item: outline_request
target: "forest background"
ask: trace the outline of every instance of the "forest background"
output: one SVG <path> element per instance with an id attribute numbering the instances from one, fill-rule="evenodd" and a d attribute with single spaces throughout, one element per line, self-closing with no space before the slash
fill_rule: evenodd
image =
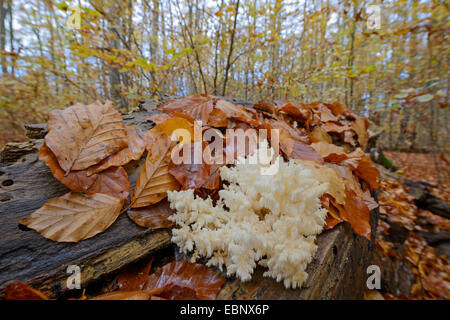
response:
<path id="1" fill-rule="evenodd" d="M 84 0 L 64 1 L 42 0 L 1 0 L 0 12 L 0 148 L 8 141 L 25 141 L 23 123 L 46 122 L 47 113 L 54 108 L 63 108 L 78 102 L 111 99 L 123 113 L 137 109 L 142 101 L 159 100 L 167 97 L 204 93 L 256 102 L 263 99 L 284 99 L 308 103 L 315 101 L 343 103 L 359 115 L 370 118 L 372 132 L 383 131 L 378 144 L 387 149 L 422 150 L 445 154 L 450 149 L 448 104 L 450 44 L 448 40 L 450 4 L 446 1 L 427 0 L 355 1 L 319 0 Z"/>

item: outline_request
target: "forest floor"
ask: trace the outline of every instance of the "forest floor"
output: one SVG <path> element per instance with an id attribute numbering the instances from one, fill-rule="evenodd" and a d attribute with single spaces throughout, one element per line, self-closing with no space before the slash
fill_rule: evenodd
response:
<path id="1" fill-rule="evenodd" d="M 447 259 L 449 244 L 450 220 L 434 214 L 429 211 L 418 208 L 415 204 L 413 198 L 401 181 L 390 177 L 382 180 L 380 190 L 380 218 L 376 241 L 377 255 L 374 259 L 374 264 L 380 265 L 382 276 L 382 295 L 378 292 L 368 292 L 366 299 L 450 299 L 450 267 Z M 450 192 L 448 155 L 435 157 L 431 154 L 395 152 L 383 152 L 400 170 L 395 173 L 414 181 L 424 181 L 433 186 L 428 189 L 449 203 Z"/>

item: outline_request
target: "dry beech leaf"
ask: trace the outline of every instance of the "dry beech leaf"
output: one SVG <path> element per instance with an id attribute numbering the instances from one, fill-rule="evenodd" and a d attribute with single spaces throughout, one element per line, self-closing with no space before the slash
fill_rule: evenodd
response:
<path id="1" fill-rule="evenodd" d="M 46 144 L 56 157 L 61 167 L 66 174 L 72 170 L 82 170 L 96 164 L 108 156 L 117 152 L 127 146 L 126 130 L 121 114 L 115 110 L 110 102 L 103 104 L 96 102 L 89 105 L 84 105 L 78 104 L 62 110 L 51 110 L 48 122 L 48 133 L 45 138 Z"/>
<path id="2" fill-rule="evenodd" d="M 227 127 L 228 123 L 227 115 L 221 110 L 219 109 L 214 109 L 209 115 L 209 117 L 207 123 L 209 126 L 214 127 Z"/>
<path id="3" fill-rule="evenodd" d="M 342 222 L 344 220 L 334 218 L 329 212 L 326 217 L 325 223 L 324 230 L 328 230 L 333 228 L 338 224 Z"/>
<path id="4" fill-rule="evenodd" d="M 97 176 L 95 175 L 88 177 L 86 170 L 76 171 L 72 171 L 65 175 L 52 151 L 46 146 L 44 141 L 38 153 L 38 158 L 46 163 L 47 166 L 51 169 L 53 176 L 67 187 L 73 191 L 82 192 L 86 192 L 90 188 L 97 178 Z"/>
<path id="5" fill-rule="evenodd" d="M 372 190 L 374 190 L 378 189 L 379 185 L 379 181 L 380 175 L 379 171 L 373 166 L 372 161 L 371 161 L 369 156 L 364 156 L 358 164 L 358 165 L 354 171 L 355 174 L 363 180 L 367 182 Z"/>
<path id="6" fill-rule="evenodd" d="M 140 263 L 128 266 L 121 271 L 117 279 L 117 284 L 119 291 L 131 291 L 142 290 L 143 287 L 148 278 L 149 274 L 153 262 L 154 256 L 148 262 L 144 264 Z"/>
<path id="7" fill-rule="evenodd" d="M 321 125 L 322 129 L 324 129 L 327 133 L 332 132 L 337 133 L 341 133 L 345 131 L 349 130 L 352 128 L 347 124 L 343 124 L 345 125 L 337 124 L 332 122 L 328 122 Z"/>
<path id="8" fill-rule="evenodd" d="M 361 186 L 359 182 L 357 177 L 353 174 L 352 170 L 345 164 L 338 165 L 336 164 L 330 163 L 326 163 L 326 167 L 333 168 L 344 181 L 345 185 L 348 185 L 360 198 L 364 198 L 364 194 L 361 188 Z"/>
<path id="9" fill-rule="evenodd" d="M 371 231 L 370 220 L 370 211 L 363 199 L 356 195 L 357 194 L 346 185 L 346 202 L 344 207 L 339 206 L 340 216 L 342 219 L 350 223 L 352 230 L 357 234 L 365 237 L 370 240 Z"/>
<path id="10" fill-rule="evenodd" d="M 228 118 L 233 118 L 243 122 L 249 123 L 253 124 L 258 122 L 249 115 L 250 110 L 248 110 L 244 107 L 239 105 L 236 105 L 232 103 L 225 100 L 218 100 L 216 103 L 216 108 L 221 110 L 221 111 L 225 113 Z"/>
<path id="11" fill-rule="evenodd" d="M 200 120 L 206 124 L 208 120 L 209 116 L 213 109 L 214 105 L 215 99 L 207 95 L 194 94 L 189 96 L 178 99 L 169 100 L 163 105 L 159 105 L 158 109 L 166 113 L 171 115 L 175 112 L 183 113 L 188 115 L 192 118 L 196 120 Z"/>
<path id="12" fill-rule="evenodd" d="M 150 121 L 155 123 L 156 124 L 163 122 L 168 119 L 172 117 L 171 116 L 165 113 L 160 113 L 158 114 L 154 114 L 148 118 L 147 117 L 146 121 Z"/>
<path id="13" fill-rule="evenodd" d="M 127 135 L 128 147 L 125 148 L 114 154 L 109 156 L 100 162 L 100 163 L 87 169 L 88 176 L 89 175 L 100 172 L 110 167 L 115 166 L 117 167 L 126 165 L 133 160 L 139 160 L 145 150 L 146 145 L 145 140 L 141 138 L 137 132 L 137 128 L 133 126 L 127 126 L 126 129 Z"/>
<path id="14" fill-rule="evenodd" d="M 164 290 L 160 289 L 156 289 L 154 290 L 148 290 L 126 291 L 116 291 L 103 294 L 90 299 L 91 300 L 149 300 L 153 294 L 159 294 Z"/>
<path id="15" fill-rule="evenodd" d="M 310 136 L 316 139 L 316 142 L 321 142 L 332 143 L 332 139 L 330 135 L 321 127 L 319 126 L 315 126 L 312 131 Z"/>
<path id="16" fill-rule="evenodd" d="M 287 157 L 289 159 L 299 159 L 316 161 L 322 163 L 323 160 L 319 153 L 315 150 L 309 145 L 301 141 L 296 139 L 291 135 L 290 135 L 288 131 L 282 128 L 279 128 L 279 136 L 280 148 Z"/>
<path id="17" fill-rule="evenodd" d="M 368 142 L 369 138 L 368 131 L 367 133 L 368 124 L 367 119 L 361 118 L 357 118 L 351 125 L 352 129 L 354 130 L 358 137 L 358 141 L 360 145 L 361 149 L 363 149 L 364 150 Z"/>
<path id="18" fill-rule="evenodd" d="M 320 103 L 315 110 L 317 111 L 320 116 L 321 121 L 324 123 L 332 121 L 337 121 L 339 120 L 332 112 L 329 108 L 324 105 L 325 104 Z"/>
<path id="19" fill-rule="evenodd" d="M 174 212 L 170 207 L 170 203 L 165 199 L 153 205 L 141 208 L 129 209 L 127 213 L 130 219 L 134 221 L 138 225 L 142 227 L 154 229 L 164 228 L 168 228 L 172 226 L 173 222 L 168 220 L 168 217 L 172 215 Z"/>
<path id="20" fill-rule="evenodd" d="M 162 133 L 171 139 L 173 134 L 177 134 L 178 137 L 181 143 L 193 141 L 197 138 L 198 139 L 201 137 L 195 137 L 194 132 L 194 126 L 191 122 L 184 118 L 178 117 L 173 117 L 162 122 L 158 124 L 153 128 L 147 132 L 147 143 L 151 142 L 148 140 L 158 140 Z M 181 132 L 181 130 L 186 130 L 185 132 Z M 153 139 L 151 136 L 148 135 L 153 135 Z"/>
<path id="21" fill-rule="evenodd" d="M 95 181 L 86 192 L 88 194 L 101 193 L 109 195 L 124 200 L 128 197 L 130 190 L 130 185 L 128 175 L 123 167 L 111 167 L 106 170 L 96 175 L 96 179 Z"/>
<path id="22" fill-rule="evenodd" d="M 300 119 L 302 121 L 306 121 L 310 118 L 312 113 L 310 107 L 304 104 L 295 104 L 290 102 L 286 100 L 278 100 L 274 102 L 280 110 L 293 117 L 296 118 Z"/>
<path id="23" fill-rule="evenodd" d="M 51 169 L 53 176 L 71 190 L 77 192 L 82 192 L 90 194 L 97 193 L 103 193 L 122 199 L 126 199 L 130 190 L 130 183 L 126 171 L 121 167 L 112 167 L 100 173 L 92 175 L 88 178 L 87 174 L 87 170 L 71 171 L 66 175 L 59 165 L 58 161 L 49 148 L 47 148 L 44 141 L 38 153 L 38 158 L 46 163 L 49 168 Z"/>
<path id="24" fill-rule="evenodd" d="M 277 106 L 272 102 L 268 100 L 261 100 L 252 107 L 259 110 L 262 110 L 271 114 L 275 113 L 277 110 Z"/>
<path id="25" fill-rule="evenodd" d="M 319 142 L 315 143 L 312 143 L 311 146 L 312 147 L 324 158 L 324 161 L 329 162 L 338 163 L 347 159 L 349 157 L 348 156 L 344 148 L 336 145 L 324 142 Z"/>
<path id="26" fill-rule="evenodd" d="M 27 218 L 19 222 L 35 230 L 45 237 L 54 241 L 63 242 L 77 242 L 92 237 L 108 228 L 116 219 L 120 213 L 123 201 L 117 198 L 104 194 L 83 195 L 83 194 L 70 192 L 60 197 L 55 198 L 48 201 L 39 209 L 34 212 Z"/>
<path id="27" fill-rule="evenodd" d="M 145 207 L 157 203 L 166 197 L 168 191 L 178 190 L 180 186 L 175 179 L 169 174 L 168 165 L 170 154 L 170 149 L 172 144 L 169 137 L 162 133 L 157 140 L 156 138 L 149 146 L 150 149 L 141 172 L 136 182 L 136 186 L 131 197 L 130 208 Z"/>
<path id="28" fill-rule="evenodd" d="M 187 261 L 178 261 L 176 262 L 169 263 L 159 269 L 149 277 L 144 289 L 150 289 L 169 288 L 175 285 L 181 287 L 192 289 L 195 293 L 197 299 L 204 300 L 210 300 L 215 299 L 219 291 L 225 280 L 208 267 L 200 264 L 191 263 Z M 173 298 L 165 296 L 166 299 Z"/>
<path id="29" fill-rule="evenodd" d="M 345 182 L 338 174 L 335 170 L 326 166 L 317 163 L 312 161 L 300 160 L 297 159 L 293 162 L 300 164 L 306 168 L 311 170 L 315 179 L 322 183 L 327 182 L 329 183 L 329 187 L 327 193 L 331 195 L 335 200 L 339 204 L 345 204 L 345 198 L 346 194 L 345 189 Z"/>
<path id="30" fill-rule="evenodd" d="M 325 102 L 325 106 L 327 106 L 333 113 L 336 116 L 343 114 L 345 110 L 345 107 L 340 103 L 336 101 L 331 104 L 326 104 Z"/>
<path id="31" fill-rule="evenodd" d="M 206 146 L 206 142 L 197 141 L 185 145 L 179 152 L 180 159 L 184 157 L 184 152 L 190 153 L 191 157 L 191 161 L 183 161 L 179 164 L 175 164 L 172 160 L 169 164 L 169 173 L 179 182 L 183 189 L 197 189 L 203 186 L 208 180 L 210 176 L 210 172 L 211 162 L 205 159 L 196 159 L 195 155 L 203 156 L 203 151 Z"/>
<path id="32" fill-rule="evenodd" d="M 21 282 L 14 282 L 7 287 L 6 286 L 5 293 L 5 300 L 50 300 L 47 296 L 41 292 L 37 290 L 32 288 L 26 284 Z"/>

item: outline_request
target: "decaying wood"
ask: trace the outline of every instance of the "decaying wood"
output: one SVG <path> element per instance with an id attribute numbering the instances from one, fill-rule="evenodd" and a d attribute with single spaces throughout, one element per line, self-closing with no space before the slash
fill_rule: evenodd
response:
<path id="1" fill-rule="evenodd" d="M 414 197 L 416 206 L 422 209 L 427 210 L 437 215 L 441 216 L 445 218 L 450 219 L 450 205 L 446 202 L 432 193 L 431 191 L 427 189 L 427 186 L 420 182 L 416 182 L 408 180 L 403 184 L 409 189 L 409 193 Z"/>
<path id="2" fill-rule="evenodd" d="M 81 269 L 82 287 L 118 270 L 127 264 L 149 255 L 170 244 L 170 233 L 168 229 L 154 230 L 139 227 L 124 214 L 106 231 L 92 238 L 76 243 L 59 243 L 48 240 L 32 230 L 19 226 L 18 221 L 26 217 L 50 199 L 64 194 L 69 190 L 54 178 L 46 165 L 37 159 L 37 152 L 24 155 L 13 163 L 0 163 L 0 213 L 2 217 L 0 245 L 0 297 L 10 281 L 23 281 L 51 296 L 56 297 L 68 292 L 66 281 L 69 276 L 66 272 L 68 265 L 78 265 Z M 272 279 L 262 277 L 263 269 L 257 269 L 251 282 L 243 283 L 232 278 L 227 281 L 217 298 L 224 299 L 240 298 L 257 299 L 358 299 L 363 297 L 367 276 L 366 269 L 370 262 L 373 249 L 372 242 L 353 233 L 347 223 L 343 223 L 332 230 L 326 231 L 317 238 L 319 249 L 313 261 L 308 267 L 309 278 L 302 289 L 285 289 L 282 283 L 278 283 Z M 154 125 L 146 120 L 152 113 L 145 111 L 141 111 L 123 117 L 127 125 L 137 125 L 145 131 Z M 30 141 L 37 151 L 46 132 L 46 125 L 27 126 L 29 137 L 38 138 Z M 133 189 L 144 159 L 125 166 Z M 371 229 L 375 231 L 378 214 L 376 210 L 371 212 Z"/>

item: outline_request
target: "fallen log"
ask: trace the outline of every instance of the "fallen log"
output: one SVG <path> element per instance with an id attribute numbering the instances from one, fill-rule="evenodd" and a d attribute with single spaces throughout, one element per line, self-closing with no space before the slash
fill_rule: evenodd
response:
<path id="1" fill-rule="evenodd" d="M 54 178 L 46 165 L 37 159 L 37 152 L 46 133 L 46 125 L 27 126 L 34 152 L 27 151 L 22 154 L 15 148 L 14 162 L 0 163 L 0 211 L 2 222 L 0 228 L 0 298 L 7 285 L 14 281 L 22 281 L 52 297 L 60 297 L 68 292 L 66 281 L 69 276 L 66 272 L 68 265 L 78 265 L 81 269 L 81 284 L 83 288 L 93 282 L 116 272 L 126 265 L 150 255 L 170 244 L 170 231 L 166 229 L 154 230 L 139 227 L 124 214 L 106 231 L 92 238 L 76 243 L 59 243 L 48 240 L 37 233 L 19 225 L 18 221 L 26 217 L 50 199 L 65 194 L 69 190 Z M 330 230 L 324 232 L 317 238 L 319 249 L 308 269 L 309 277 L 302 289 L 285 289 L 283 285 L 271 279 L 262 277 L 262 269 L 257 269 L 251 282 L 243 283 L 233 278 L 229 278 L 217 298 L 224 299 L 242 298 L 255 299 L 362 299 L 368 274 L 366 272 L 374 248 L 373 243 L 374 232 L 372 232 L 372 241 L 354 234 L 347 223 L 343 223 Z M 127 125 L 136 125 L 145 130 L 151 128 L 153 124 L 145 120 L 153 113 L 146 111 L 140 111 L 123 117 Z M 126 168 L 133 189 L 143 160 L 129 164 Z M 372 230 L 376 230 L 378 211 L 374 209 L 371 213 L 371 222 Z"/>
<path id="2" fill-rule="evenodd" d="M 450 205 L 440 198 L 432 193 L 423 182 L 417 182 L 406 180 L 404 184 L 409 189 L 409 193 L 414 197 L 415 205 L 419 208 L 427 210 L 437 215 L 441 216 L 445 218 L 450 219 Z"/>

